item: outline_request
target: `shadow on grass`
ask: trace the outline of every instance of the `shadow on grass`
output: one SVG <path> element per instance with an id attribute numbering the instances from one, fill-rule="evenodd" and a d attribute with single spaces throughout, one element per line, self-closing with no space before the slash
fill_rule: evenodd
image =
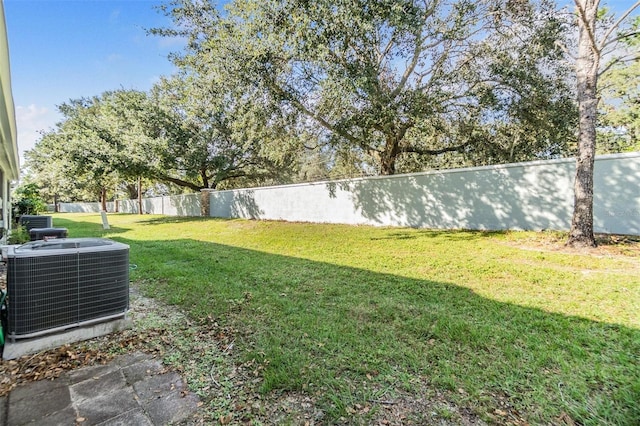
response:
<path id="1" fill-rule="evenodd" d="M 69 230 L 68 235 L 69 238 L 91 237 L 107 237 L 111 234 L 118 234 L 126 232 L 130 230 L 129 228 L 121 227 L 115 227 L 110 225 L 110 229 L 104 229 L 102 223 L 65 219 L 64 217 L 56 216 L 55 219 L 55 223 L 56 227 L 66 228 Z"/>
<path id="2" fill-rule="evenodd" d="M 307 392 L 320 400 L 331 421 L 348 415 L 348 407 L 389 396 L 380 389 L 420 392 L 427 388 L 446 392 L 460 404 L 484 416 L 499 407 L 495 398 L 506 397 L 510 406 L 531 423 L 550 423 L 565 411 L 580 424 L 634 424 L 640 416 L 640 362 L 640 330 L 568 316 L 491 300 L 455 284 L 415 279 L 194 240 L 144 241 L 120 239 L 131 246 L 131 260 L 139 266 L 132 276 L 147 293 L 183 308 L 196 318 L 210 315 L 238 330 L 237 343 L 245 360 L 255 359 L 266 368 L 262 371 L 262 391 L 279 389 Z"/>
<path id="3" fill-rule="evenodd" d="M 215 220 L 226 221 L 237 220 L 235 219 L 220 219 L 205 217 L 189 217 L 167 216 L 161 217 L 155 217 L 141 220 L 137 223 L 151 225 L 158 225 L 172 223 L 186 223 L 206 221 L 211 221 Z"/>
<path id="4" fill-rule="evenodd" d="M 414 230 L 416 229 L 405 230 L 398 228 L 397 232 L 392 232 L 384 237 L 371 238 L 372 241 L 379 240 L 400 240 L 426 238 L 434 239 L 457 240 L 463 240 L 467 241 L 475 239 L 490 237 L 497 235 L 503 235 L 508 233 L 510 231 L 493 231 L 471 230 L 438 230 L 428 229 Z"/>

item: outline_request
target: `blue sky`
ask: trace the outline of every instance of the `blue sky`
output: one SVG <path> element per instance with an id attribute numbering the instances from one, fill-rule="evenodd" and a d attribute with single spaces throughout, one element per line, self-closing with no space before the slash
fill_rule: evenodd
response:
<path id="1" fill-rule="evenodd" d="M 22 162 L 24 151 L 32 148 L 39 137 L 39 131 L 52 128 L 60 118 L 55 107 L 70 99 L 93 96 L 117 88 L 148 90 L 159 76 L 173 74 L 174 68 L 167 58 L 169 52 L 181 50 L 183 40 L 147 36 L 145 29 L 169 25 L 169 20 L 155 9 L 164 0 L 4 0 L 5 15 L 9 42 L 13 92 L 18 130 L 18 143 Z M 619 11 L 629 7 L 636 0 L 611 0 L 601 2 Z M 573 4 L 572 0 L 560 0 L 561 4 Z"/>
<path id="2" fill-rule="evenodd" d="M 39 131 L 52 128 L 60 118 L 56 106 L 70 99 L 96 95 L 117 88 L 148 90 L 159 76 L 174 73 L 174 67 L 167 58 L 168 53 L 181 49 L 182 41 L 146 35 L 146 29 L 169 25 L 169 20 L 153 7 L 160 4 L 160 0 L 4 0 L 5 14 L 9 41 L 12 82 L 18 132 L 18 144 L 21 153 L 32 147 L 39 137 Z"/>

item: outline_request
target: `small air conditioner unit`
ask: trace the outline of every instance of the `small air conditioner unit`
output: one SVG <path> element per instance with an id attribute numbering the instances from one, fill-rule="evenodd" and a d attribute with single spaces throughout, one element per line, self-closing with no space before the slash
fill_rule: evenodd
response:
<path id="1" fill-rule="evenodd" d="M 19 246 L 8 246 L 6 255 L 7 261 L 7 280 L 8 318 L 7 337 L 11 340 L 29 338 L 125 316 L 129 303 L 129 246 L 108 239 L 92 238 L 69 238 L 32 242 Z"/>
<path id="2" fill-rule="evenodd" d="M 59 238 L 67 238 L 68 234 L 68 230 L 65 228 L 33 228 L 29 230 L 30 239 L 31 241 L 44 240 Z"/>
<path id="3" fill-rule="evenodd" d="M 40 215 L 22 215 L 19 219 L 19 223 L 28 230 L 30 230 L 33 228 L 52 228 L 52 216 Z"/>

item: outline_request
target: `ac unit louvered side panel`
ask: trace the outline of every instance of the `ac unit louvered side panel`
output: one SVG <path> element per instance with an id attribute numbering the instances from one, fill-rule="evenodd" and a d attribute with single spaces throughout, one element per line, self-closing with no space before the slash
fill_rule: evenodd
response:
<path id="1" fill-rule="evenodd" d="M 17 335 L 26 334 L 66 325 L 78 323 L 78 292 L 77 288 L 78 268 L 77 255 L 73 254 L 41 257 L 34 257 L 14 258 L 9 264 L 7 281 L 10 308 L 8 322 L 9 332 Z"/>
<path id="2" fill-rule="evenodd" d="M 81 272 L 78 283 L 79 293 L 78 307 L 79 311 L 79 320 L 84 321 L 124 312 L 128 309 L 129 293 L 128 289 L 129 277 L 129 254 L 127 249 L 115 251 L 92 253 L 81 253 L 79 259 L 79 265 Z"/>
<path id="3" fill-rule="evenodd" d="M 52 228 L 52 216 L 38 215 L 22 215 L 19 220 L 21 225 L 22 225 L 28 230 L 35 228 Z"/>

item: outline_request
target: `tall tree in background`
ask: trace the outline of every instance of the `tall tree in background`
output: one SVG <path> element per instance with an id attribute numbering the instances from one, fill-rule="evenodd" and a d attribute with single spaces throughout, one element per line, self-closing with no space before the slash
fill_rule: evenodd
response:
<path id="1" fill-rule="evenodd" d="M 244 105 L 222 84 L 207 72 L 198 73 L 183 63 L 181 72 L 171 77 L 164 78 L 151 90 L 154 101 L 164 112 L 172 124 L 165 126 L 167 143 L 160 155 L 163 168 L 154 176 L 163 181 L 171 182 L 195 190 L 210 188 L 241 186 L 240 182 L 250 185 L 280 182 L 289 168 L 286 155 L 277 159 L 261 149 L 260 139 L 274 138 L 263 131 L 270 125 L 256 113 L 251 115 L 252 120 L 247 120 Z M 254 127 L 261 130 L 257 136 Z M 256 105 L 253 112 L 259 109 Z"/>
<path id="2" fill-rule="evenodd" d="M 154 155 L 158 150 L 157 138 L 152 135 L 157 129 L 150 117 L 152 109 L 145 92 L 120 90 L 107 92 L 95 97 L 72 100 L 59 106 L 63 119 L 52 131 L 45 133 L 35 147 L 27 153 L 27 166 L 33 180 L 43 183 L 49 182 L 49 194 L 56 201 L 61 194 L 77 199 L 99 199 L 105 209 L 108 192 L 113 192 L 119 187 L 127 187 L 126 181 L 135 182 L 139 176 L 151 173 L 155 164 Z"/>
<path id="3" fill-rule="evenodd" d="M 640 6 L 640 0 L 633 5 L 616 20 L 605 28 L 599 28 L 599 0 L 575 0 L 578 32 L 578 50 L 575 62 L 579 116 L 578 148 L 574 189 L 574 208 L 570 232 L 567 245 L 575 247 L 596 246 L 593 230 L 593 187 L 594 159 L 596 151 L 596 133 L 598 98 L 598 78 L 601 72 L 606 71 L 609 67 L 601 68 L 601 62 L 604 54 L 629 34 L 621 30 L 621 26 L 634 9 Z"/>
<path id="4" fill-rule="evenodd" d="M 205 188 L 248 186 L 267 183 L 281 183 L 290 169 L 288 156 L 286 152 L 277 157 L 263 152 L 259 140 L 278 138 L 277 126 L 273 122 L 268 124 L 255 113 L 259 108 L 253 106 L 253 113 L 248 115 L 243 111 L 247 106 L 199 75 L 183 73 L 171 78 L 163 78 L 154 88 L 151 94 L 133 90 L 108 91 L 98 96 L 68 101 L 59 107 L 64 119 L 51 131 L 45 134 L 32 150 L 27 153 L 27 164 L 31 179 L 49 188 L 47 195 L 56 202 L 62 193 L 64 198 L 100 200 L 105 209 L 108 193 L 124 192 L 131 198 L 136 198 L 138 180 L 143 177 L 147 183 L 159 182 L 195 191 Z M 265 135 L 268 128 L 272 135 Z"/>
<path id="5" fill-rule="evenodd" d="M 43 134 L 35 147 L 25 153 L 25 161 L 23 170 L 26 170 L 26 181 L 35 183 L 40 189 L 41 194 L 45 200 L 54 204 L 57 210 L 57 203 L 75 200 L 84 201 L 95 201 L 99 196 L 92 184 L 81 174 L 77 171 L 66 153 L 65 146 L 66 142 L 54 130 Z"/>
<path id="6" fill-rule="evenodd" d="M 554 111 L 562 117 L 571 109 L 558 100 L 557 91 L 546 91 L 562 79 L 548 70 L 557 68 L 556 40 L 561 36 L 562 28 L 552 14 L 554 7 L 552 2 L 441 0 L 426 1 L 396 0 L 338 2 L 330 0 L 238 1 L 229 3 L 225 14 L 219 14 L 209 0 L 176 0 L 164 9 L 182 31 L 156 30 L 157 34 L 187 36 L 189 41 L 186 53 L 175 56 L 179 63 L 188 64 L 244 91 L 243 98 L 257 104 L 271 103 L 293 123 L 291 131 L 318 134 L 321 142 L 342 153 L 335 158 L 351 158 L 370 165 L 378 174 L 396 174 L 398 160 L 406 155 L 435 156 L 450 152 L 464 152 L 485 144 L 498 123 L 523 129 L 545 127 L 550 120 L 540 120 L 545 111 Z M 521 148 L 531 142 L 533 131 L 517 131 L 523 145 L 495 151 L 501 159 L 505 150 L 512 158 L 521 149 L 534 156 L 536 148 Z M 505 50 L 504 40 L 519 40 L 517 48 Z M 556 131 L 536 134 L 534 145 Z M 511 38 L 499 34 L 516 34 L 521 37 Z"/>

